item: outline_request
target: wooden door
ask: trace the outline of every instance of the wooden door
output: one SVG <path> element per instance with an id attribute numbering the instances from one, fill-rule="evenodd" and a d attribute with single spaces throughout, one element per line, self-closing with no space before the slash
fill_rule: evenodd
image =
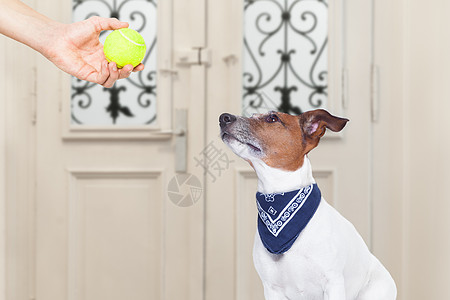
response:
<path id="1" fill-rule="evenodd" d="M 243 0 L 215 1 L 190 0 L 186 1 L 161 1 L 160 35 L 159 88 L 158 127 L 75 127 L 70 124 L 70 79 L 42 58 L 18 45 L 5 45 L 5 54 L 16 59 L 2 62 L 8 70 L 12 70 L 5 83 L 7 130 L 7 213 L 7 233 L 8 243 L 5 248 L 8 263 L 6 273 L 7 299 L 135 299 L 262 299 L 262 287 L 253 266 L 252 249 L 256 220 L 254 201 L 256 178 L 252 169 L 228 150 L 219 139 L 218 116 L 224 112 L 242 114 Z M 354 224 L 368 243 L 371 237 L 370 186 L 371 167 L 370 152 L 370 63 L 371 17 L 369 1 L 329 2 L 329 99 L 327 109 L 351 120 L 341 135 L 327 136 L 310 156 L 315 176 L 326 199 Z M 199 179 L 204 192 L 194 205 L 187 207 L 176 206 L 169 197 L 168 189 L 180 161 L 185 158 L 187 172 Z M 67 22 L 71 20 L 72 2 L 26 1 L 50 17 Z M 180 156 L 176 153 L 183 141 L 178 138 L 182 123 L 176 111 L 186 111 L 187 152 Z M 198 63 L 176 64 L 193 49 L 201 55 L 211 53 L 211 62 L 204 56 Z"/>
<path id="2" fill-rule="evenodd" d="M 199 8 L 192 14 L 185 14 L 186 9 L 201 1 L 150 1 L 157 4 L 157 109 L 156 124 L 131 126 L 75 124 L 69 116 L 78 102 L 71 101 L 70 78 L 49 65 L 46 60 L 38 60 L 37 67 L 36 158 L 35 277 L 35 290 L 30 292 L 38 299 L 56 300 L 141 299 L 201 299 L 203 292 L 203 172 L 194 165 L 195 161 L 187 158 L 197 155 L 204 147 L 203 133 L 205 125 L 201 117 L 204 113 L 203 66 L 191 68 L 180 67 L 171 61 L 175 49 L 183 49 L 198 41 L 202 31 L 192 32 L 188 30 L 205 17 Z M 40 11 L 55 18 L 70 21 L 73 2 L 65 1 L 56 6 L 53 1 L 40 1 L 37 7 Z M 185 194 L 194 197 L 185 202 Z M 137 10 L 133 16 L 138 18 L 141 10 Z"/>

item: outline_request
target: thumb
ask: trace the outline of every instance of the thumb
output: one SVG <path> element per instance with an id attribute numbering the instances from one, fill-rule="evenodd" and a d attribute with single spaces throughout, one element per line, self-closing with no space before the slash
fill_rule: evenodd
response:
<path id="1" fill-rule="evenodd" d="M 95 16 L 89 19 L 95 26 L 97 32 L 103 31 L 106 30 L 114 30 L 127 27 L 130 25 L 126 22 L 122 22 L 115 18 L 107 18 Z"/>

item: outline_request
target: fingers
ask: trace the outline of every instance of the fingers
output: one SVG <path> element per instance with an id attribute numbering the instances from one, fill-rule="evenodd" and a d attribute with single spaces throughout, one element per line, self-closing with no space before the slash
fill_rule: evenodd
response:
<path id="1" fill-rule="evenodd" d="M 107 88 L 111 88 L 114 84 L 119 78 L 119 71 L 115 62 L 112 62 L 108 64 L 109 76 L 105 82 L 102 85 Z"/>
<path id="2" fill-rule="evenodd" d="M 130 64 L 129 64 L 125 66 L 121 69 L 120 68 L 120 72 L 119 79 L 121 79 L 126 78 L 130 76 L 133 69 L 133 66 Z"/>
<path id="3" fill-rule="evenodd" d="M 143 71 L 145 66 L 143 65 L 145 64 L 140 63 L 140 64 L 136 66 L 133 70 L 133 72 L 136 72 Z"/>
<path id="4" fill-rule="evenodd" d="M 101 69 L 97 76 L 96 83 L 103 85 L 107 80 L 109 76 L 109 72 L 108 63 L 106 60 L 101 64 Z"/>
<path id="5" fill-rule="evenodd" d="M 131 64 L 127 65 L 120 69 L 117 66 L 115 62 L 108 63 L 106 60 L 102 65 L 101 70 L 97 78 L 97 83 L 107 88 L 111 88 L 117 80 L 127 78 L 134 72 L 142 71 L 144 69 L 144 65 L 140 64 L 134 68 Z"/>
<path id="6" fill-rule="evenodd" d="M 124 66 L 120 71 L 119 79 L 129 78 L 128 77 L 133 73 L 131 72 L 136 72 L 141 71 L 144 69 L 144 65 L 142 64 L 140 64 L 134 68 L 133 67 L 130 63 L 129 65 Z"/>
<path id="7" fill-rule="evenodd" d="M 93 17 L 89 18 L 88 20 L 93 23 L 95 27 L 97 32 L 103 31 L 106 30 L 114 30 L 127 27 L 130 25 L 126 22 L 122 22 L 115 18 L 107 18 L 96 16 Z"/>

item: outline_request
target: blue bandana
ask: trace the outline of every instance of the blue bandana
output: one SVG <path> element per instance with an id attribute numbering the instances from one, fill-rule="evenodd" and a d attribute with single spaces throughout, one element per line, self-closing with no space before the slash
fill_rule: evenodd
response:
<path id="1" fill-rule="evenodd" d="M 269 252 L 276 254 L 281 254 L 289 250 L 301 232 L 306 226 L 313 216 L 319 206 L 321 198 L 321 193 L 316 183 L 298 190 L 289 192 L 272 194 L 264 194 L 257 192 L 256 199 L 259 216 L 258 221 L 258 231 L 263 244 Z"/>

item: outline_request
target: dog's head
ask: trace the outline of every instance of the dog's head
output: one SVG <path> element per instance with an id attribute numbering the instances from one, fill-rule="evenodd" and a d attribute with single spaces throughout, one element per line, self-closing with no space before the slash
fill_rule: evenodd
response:
<path id="1" fill-rule="evenodd" d="M 300 168 L 303 164 L 304 156 L 317 146 L 321 137 L 323 136 L 327 128 L 335 132 L 341 131 L 349 120 L 331 115 L 326 110 L 318 109 L 319 110 L 309 111 L 297 116 L 287 114 L 278 112 L 271 112 L 264 114 L 255 114 L 249 118 L 232 115 L 228 113 L 222 114 L 219 118 L 222 139 L 232 150 L 235 154 L 248 161 L 251 165 L 253 159 L 257 159 L 261 160 L 268 166 L 288 171 L 294 171 Z"/>

